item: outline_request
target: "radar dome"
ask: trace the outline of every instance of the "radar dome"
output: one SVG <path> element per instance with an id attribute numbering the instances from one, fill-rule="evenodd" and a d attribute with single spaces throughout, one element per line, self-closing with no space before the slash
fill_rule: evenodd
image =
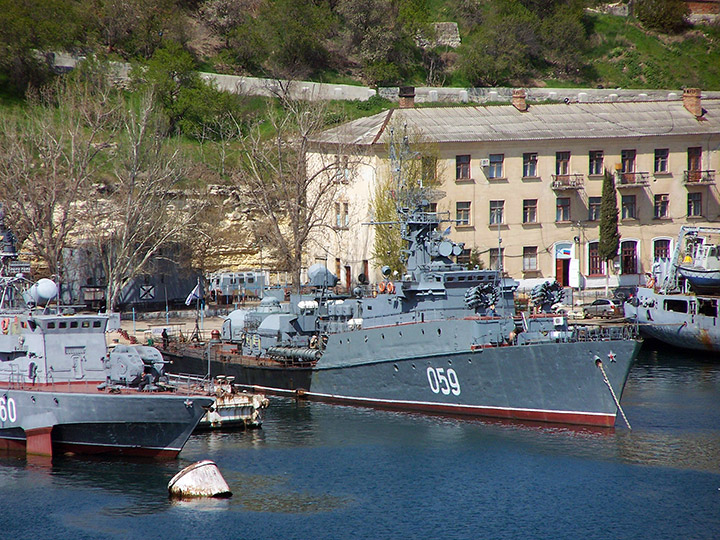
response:
<path id="1" fill-rule="evenodd" d="M 57 285 L 52 280 L 45 278 L 39 279 L 39 281 L 32 285 L 25 295 L 26 301 L 37 304 L 45 303 L 58 295 L 58 290 Z"/>

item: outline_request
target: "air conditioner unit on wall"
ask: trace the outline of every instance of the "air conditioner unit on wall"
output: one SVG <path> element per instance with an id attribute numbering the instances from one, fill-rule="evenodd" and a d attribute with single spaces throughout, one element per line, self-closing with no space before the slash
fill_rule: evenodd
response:
<path id="1" fill-rule="evenodd" d="M 480 166 L 483 167 L 488 167 L 490 164 L 490 160 L 487 158 L 483 158 L 485 159 L 480 159 Z"/>

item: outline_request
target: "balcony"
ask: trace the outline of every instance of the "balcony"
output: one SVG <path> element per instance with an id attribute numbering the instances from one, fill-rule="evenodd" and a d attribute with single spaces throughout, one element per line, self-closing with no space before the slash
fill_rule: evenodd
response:
<path id="1" fill-rule="evenodd" d="M 715 170 L 707 170 L 703 171 L 699 170 L 686 170 L 684 173 L 683 182 L 687 185 L 715 185 Z"/>
<path id="2" fill-rule="evenodd" d="M 650 173 L 646 172 L 616 172 L 616 187 L 619 189 L 641 187 L 649 185 L 650 181 Z"/>
<path id="3" fill-rule="evenodd" d="M 579 190 L 584 188 L 584 178 L 582 174 L 567 174 L 563 175 L 552 175 L 552 183 L 551 188 L 556 191 L 571 190 Z"/>

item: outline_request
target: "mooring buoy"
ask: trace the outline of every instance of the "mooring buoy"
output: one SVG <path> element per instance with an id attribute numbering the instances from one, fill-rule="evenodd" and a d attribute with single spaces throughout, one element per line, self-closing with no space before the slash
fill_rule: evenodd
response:
<path id="1" fill-rule="evenodd" d="M 231 497 L 232 493 L 227 483 L 220 472 L 215 462 L 208 460 L 201 460 L 183 469 L 172 478 L 168 484 L 168 490 L 171 498 L 176 498 L 223 497 Z"/>

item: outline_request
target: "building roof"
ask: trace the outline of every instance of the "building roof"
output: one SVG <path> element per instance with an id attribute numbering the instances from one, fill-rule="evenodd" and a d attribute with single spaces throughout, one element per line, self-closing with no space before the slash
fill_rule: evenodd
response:
<path id="1" fill-rule="evenodd" d="M 392 109 L 347 123 L 319 134 L 314 140 L 319 143 L 354 144 L 364 146 L 384 143 L 388 125 L 407 125 L 409 129 L 420 131 L 431 143 L 460 143 L 568 139 L 599 139 L 655 136 L 720 135 L 720 99 L 702 99 L 704 114 L 699 120 L 684 107 L 682 100 L 660 101 L 603 103 L 530 104 L 526 112 L 520 112 L 513 105 Z"/>

